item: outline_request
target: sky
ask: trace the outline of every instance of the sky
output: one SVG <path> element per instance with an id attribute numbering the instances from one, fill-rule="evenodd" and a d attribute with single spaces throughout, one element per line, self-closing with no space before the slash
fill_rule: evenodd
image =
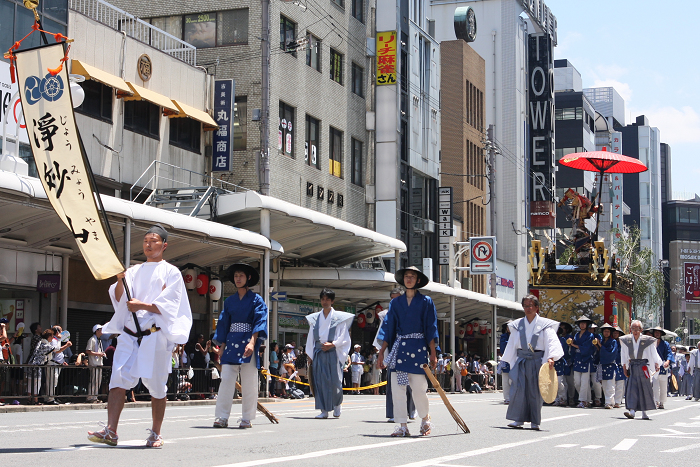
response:
<path id="1" fill-rule="evenodd" d="M 558 20 L 558 44 L 555 48 L 555 59 L 568 59 L 581 74 L 584 88 L 613 86 L 625 101 L 625 124 L 631 124 L 638 115 L 647 115 L 650 126 L 660 129 L 661 142 L 670 144 L 672 157 L 672 189 L 674 193 L 700 194 L 700 49 L 700 2 L 693 0 L 670 0 L 665 2 L 640 0 L 544 0 Z"/>

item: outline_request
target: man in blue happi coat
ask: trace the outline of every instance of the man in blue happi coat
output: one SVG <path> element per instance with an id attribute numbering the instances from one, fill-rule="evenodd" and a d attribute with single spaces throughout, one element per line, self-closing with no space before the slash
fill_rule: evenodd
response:
<path id="1" fill-rule="evenodd" d="M 268 309 L 262 297 L 249 289 L 260 281 L 258 271 L 246 264 L 234 264 L 227 269 L 225 277 L 232 281 L 237 288 L 237 293 L 227 298 L 224 303 L 224 308 L 219 317 L 213 342 L 218 345 L 221 365 L 221 382 L 217 398 L 214 428 L 227 428 L 230 414 L 237 376 L 241 375 L 242 401 L 242 415 L 238 428 L 251 428 L 251 421 L 255 418 L 258 392 L 258 370 L 260 366 L 259 349 L 261 344 L 267 337 L 267 325 Z"/>
<path id="2" fill-rule="evenodd" d="M 600 327 L 602 334 L 602 338 L 599 344 L 599 354 L 602 377 L 602 386 L 605 397 L 604 409 L 613 409 L 615 398 L 615 379 L 617 367 L 616 359 L 619 353 L 619 342 L 613 337 L 614 327 L 607 323 Z"/>
<path id="3" fill-rule="evenodd" d="M 342 383 L 343 377 L 342 368 L 346 360 L 351 343 L 349 330 L 354 318 L 353 314 L 335 310 L 332 306 L 335 300 L 335 292 L 325 287 L 320 294 L 322 310 L 306 316 L 309 326 L 309 331 L 307 337 L 306 350 L 308 365 L 311 370 L 311 381 L 315 403 L 315 408 L 322 412 L 314 418 L 327 420 L 329 412 L 333 410 L 333 416 L 337 418 L 341 416 L 341 406 L 343 399 Z"/>
<path id="4" fill-rule="evenodd" d="M 392 300 L 377 339 L 383 343 L 379 353 L 378 364 L 380 368 L 387 367 L 391 369 L 391 382 L 393 390 L 394 419 L 399 424 L 391 436 L 399 437 L 410 436 L 407 426 L 408 413 L 406 405 L 406 391 L 402 389 L 407 385 L 411 387 L 416 409 L 421 419 L 420 435 L 429 435 L 432 427 L 429 414 L 429 404 L 426 392 L 428 385 L 425 373 L 421 366 L 429 361 L 432 368 L 437 365 L 436 348 L 438 337 L 436 308 L 431 298 L 422 294 L 417 290 L 428 284 L 429 280 L 417 267 L 413 267 L 397 270 L 394 279 L 406 289 L 406 293 Z M 392 349 L 384 360 L 384 352 L 388 348 Z"/>
<path id="5" fill-rule="evenodd" d="M 578 408 L 583 408 L 588 407 L 591 393 L 590 375 L 594 364 L 593 362 L 595 346 L 593 344 L 594 335 L 589 331 L 589 327 L 593 322 L 587 316 L 582 316 L 574 322 L 580 329 L 573 335 L 572 342 L 568 345 L 572 346 L 574 381 L 575 388 L 579 395 L 579 401 Z"/>

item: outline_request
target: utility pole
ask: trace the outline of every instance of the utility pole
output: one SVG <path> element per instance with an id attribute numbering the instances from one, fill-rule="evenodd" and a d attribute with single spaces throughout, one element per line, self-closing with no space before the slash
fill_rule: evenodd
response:
<path id="1" fill-rule="evenodd" d="M 262 127 L 261 136 L 260 168 L 259 172 L 260 186 L 260 193 L 264 195 L 269 195 L 270 191 L 269 135 L 270 119 L 270 58 L 271 54 L 270 41 L 270 0 L 261 0 L 262 4 L 262 29 L 261 34 L 262 44 L 262 63 L 261 122 Z"/>
<path id="2" fill-rule="evenodd" d="M 498 240 L 496 230 L 496 211 L 495 172 L 495 157 L 496 153 L 495 136 L 495 129 L 493 124 L 490 124 L 487 130 L 487 134 L 489 154 L 489 189 L 490 195 L 489 199 L 490 209 L 490 235 L 496 237 L 496 244 Z M 492 359 L 496 360 L 497 352 L 496 337 L 497 327 L 497 306 L 494 304 L 492 318 L 492 331 L 491 335 L 492 341 Z M 491 296 L 495 298 L 497 296 L 496 291 L 496 269 L 494 266 L 494 271 L 490 276 L 490 286 Z"/>

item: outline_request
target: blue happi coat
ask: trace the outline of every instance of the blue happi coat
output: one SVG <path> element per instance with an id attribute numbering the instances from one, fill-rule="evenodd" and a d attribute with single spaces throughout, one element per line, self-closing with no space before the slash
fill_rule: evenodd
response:
<path id="1" fill-rule="evenodd" d="M 659 375 L 666 375 L 670 374 L 672 366 L 675 362 L 674 354 L 672 353 L 671 348 L 669 343 L 663 340 L 657 340 L 658 344 L 656 348 L 658 354 L 663 361 L 669 360 L 670 362 L 669 368 L 664 368 L 662 364 L 659 371 Z"/>
<path id="2" fill-rule="evenodd" d="M 504 353 L 511 334 L 507 332 L 503 332 L 500 337 L 500 346 L 501 356 Z M 500 364 L 502 373 L 510 373 L 510 363 L 503 361 Z"/>
<path id="3" fill-rule="evenodd" d="M 564 352 L 564 356 L 555 362 L 555 369 L 558 376 L 567 376 L 571 374 L 572 367 L 572 363 L 571 348 L 566 341 L 574 336 L 568 334 L 563 336 L 559 336 L 560 343 Z"/>
<path id="4" fill-rule="evenodd" d="M 393 351 L 396 345 L 395 367 L 391 369 L 400 372 L 419 374 L 424 374 L 424 370 L 420 367 L 424 363 L 428 363 L 429 347 L 430 342 L 434 340 L 436 344 L 438 340 L 436 308 L 431 298 L 416 291 L 409 307 L 405 294 L 391 300 L 389 308 L 377 338 L 388 343 L 389 348 Z"/>
<path id="5" fill-rule="evenodd" d="M 600 365 L 602 365 L 602 380 L 612 380 L 615 376 L 617 367 L 616 358 L 619 358 L 620 349 L 619 348 L 619 344 L 617 340 L 611 337 L 606 340 L 602 340 L 599 355 L 600 361 Z"/>
<path id="6" fill-rule="evenodd" d="M 224 308 L 219 317 L 213 341 L 219 344 L 225 342 L 226 346 L 220 361 L 221 364 L 229 364 L 238 365 L 251 362 L 251 357 L 255 357 L 256 367 L 260 369 L 259 349 L 262 343 L 267 337 L 267 323 L 268 309 L 261 296 L 248 290 L 241 300 L 238 292 L 228 297 L 224 303 Z M 252 336 L 256 331 L 258 335 L 252 356 L 243 358 L 244 351 Z"/>
<path id="7" fill-rule="evenodd" d="M 592 371 L 594 364 L 593 360 L 595 351 L 595 347 L 592 343 L 592 341 L 595 336 L 587 330 L 581 335 L 580 331 L 574 334 L 573 339 L 573 343 L 579 346 L 579 348 L 573 348 L 574 355 L 573 360 L 573 369 L 574 371 L 586 373 Z"/>

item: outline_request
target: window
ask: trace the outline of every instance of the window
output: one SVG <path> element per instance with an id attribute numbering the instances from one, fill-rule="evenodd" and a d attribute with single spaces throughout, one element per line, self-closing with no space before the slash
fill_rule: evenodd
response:
<path id="1" fill-rule="evenodd" d="M 344 0 L 331 0 L 332 2 L 341 8 L 344 8 Z"/>
<path id="2" fill-rule="evenodd" d="M 358 65 L 352 62 L 352 92 L 364 98 L 364 69 Z"/>
<path id="3" fill-rule="evenodd" d="M 295 126 L 294 119 L 294 108 L 281 101 L 279 103 L 278 150 L 280 154 L 283 154 L 293 158 L 294 157 L 293 136 L 293 130 Z"/>
<path id="4" fill-rule="evenodd" d="M 247 146 L 247 96 L 236 96 L 234 104 L 234 122 L 233 145 L 233 151 L 242 150 L 246 150 Z"/>
<path id="5" fill-rule="evenodd" d="M 555 108 L 555 120 L 583 120 L 583 107 L 577 107 L 575 108 Z"/>
<path id="6" fill-rule="evenodd" d="M 352 16 L 356 19 L 363 23 L 364 23 L 364 0 L 352 0 Z"/>
<path id="7" fill-rule="evenodd" d="M 280 20 L 280 48 L 285 51 L 296 57 L 296 23 L 281 15 Z"/>
<path id="8" fill-rule="evenodd" d="M 170 118 L 169 144 L 200 154 L 201 128 L 201 122 L 188 118 Z"/>
<path id="9" fill-rule="evenodd" d="M 318 155 L 318 152 L 320 144 L 320 121 L 308 115 L 306 115 L 306 132 L 305 155 L 305 162 L 309 165 L 314 167 L 320 170 L 320 163 Z"/>
<path id="10" fill-rule="evenodd" d="M 351 182 L 356 185 L 363 186 L 362 170 L 363 158 L 362 151 L 363 153 L 363 143 L 355 138 L 351 138 L 351 159 L 352 173 Z"/>
<path id="11" fill-rule="evenodd" d="M 247 8 L 224 11 L 151 18 L 151 24 L 160 29 L 199 48 L 248 44 L 248 28 L 249 12 Z"/>
<path id="12" fill-rule="evenodd" d="M 248 29 L 249 9 L 240 9 L 225 11 L 217 13 L 217 45 L 225 46 L 230 45 L 239 45 L 248 43 Z"/>
<path id="13" fill-rule="evenodd" d="M 306 53 L 306 64 L 316 70 L 320 72 L 321 70 L 321 40 L 310 34 L 308 34 L 308 41 Z"/>
<path id="14" fill-rule="evenodd" d="M 112 122 L 112 88 L 101 83 L 91 80 L 87 80 L 81 84 L 85 94 L 85 98 L 81 106 L 77 107 L 76 111 L 90 117 L 110 122 Z"/>
<path id="15" fill-rule="evenodd" d="M 184 15 L 184 40 L 189 43 L 198 48 L 216 47 L 216 12 L 210 13 L 203 13 L 188 15 Z"/>
<path id="16" fill-rule="evenodd" d="M 330 49 L 330 79 L 342 85 L 343 83 L 343 55 L 333 49 Z"/>
<path id="17" fill-rule="evenodd" d="M 149 102 L 145 101 L 128 101 L 124 103 L 124 128 L 131 131 L 153 138 L 159 139 L 160 107 Z"/>
<path id="18" fill-rule="evenodd" d="M 332 127 L 330 127 L 329 134 L 329 173 L 337 177 L 342 178 L 342 142 L 343 132 Z"/>

